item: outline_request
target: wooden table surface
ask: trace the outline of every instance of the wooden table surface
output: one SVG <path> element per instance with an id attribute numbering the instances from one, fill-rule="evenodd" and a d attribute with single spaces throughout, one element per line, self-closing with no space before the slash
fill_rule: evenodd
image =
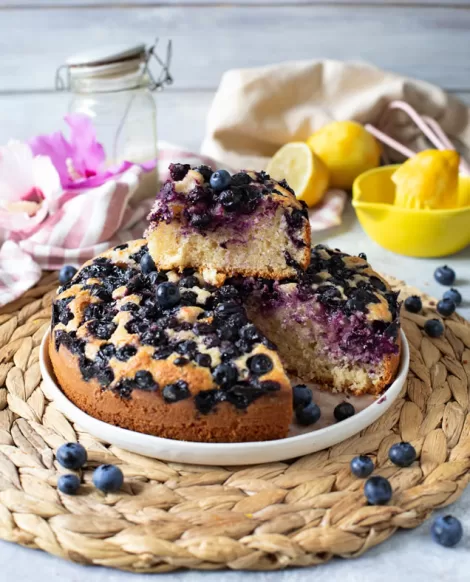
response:
<path id="1" fill-rule="evenodd" d="M 0 145 L 10 138 L 26 139 L 38 133 L 60 129 L 70 97 L 54 92 L 54 71 L 71 54 L 105 43 L 151 42 L 157 36 L 174 41 L 173 86 L 158 95 L 158 137 L 197 151 L 203 138 L 207 111 L 222 74 L 227 69 L 268 64 L 279 61 L 328 57 L 338 59 L 368 61 L 380 67 L 437 84 L 470 103 L 470 0 L 365 0 L 299 1 L 239 0 L 234 2 L 157 0 L 0 0 Z M 353 582 L 427 582 L 439 579 L 468 582 L 470 567 L 467 536 L 463 545 L 455 550 L 440 549 L 429 539 L 429 523 L 417 530 L 397 535 L 356 562 L 337 560 L 323 568 L 272 573 L 248 574 L 253 581 L 347 580 Z M 87 569 L 44 555 L 0 542 L 0 578 L 2 582 L 61 581 L 117 582 L 150 579 L 98 568 Z M 355 222 L 350 208 L 342 226 L 326 236 L 327 242 L 353 252 L 366 251 L 375 266 L 434 293 L 443 291 L 432 281 L 432 272 L 439 261 L 405 259 L 384 251 L 369 241 Z M 247 573 L 220 573 L 206 574 L 194 573 L 161 575 L 157 580 L 197 582 L 222 579 L 239 582 L 246 579 Z M 448 261 L 457 269 L 463 294 L 470 298 L 470 248 Z M 470 490 L 450 509 L 462 519 L 468 535 L 470 531 Z M 461 311 L 470 316 L 468 300 Z"/>

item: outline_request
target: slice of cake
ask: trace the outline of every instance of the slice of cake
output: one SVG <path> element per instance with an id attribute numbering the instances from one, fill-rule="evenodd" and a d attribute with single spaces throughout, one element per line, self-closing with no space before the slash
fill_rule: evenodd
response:
<path id="1" fill-rule="evenodd" d="M 259 281 L 238 281 L 239 285 L 245 289 L 245 303 L 250 320 L 271 340 L 276 343 L 282 360 L 287 369 L 306 381 L 313 381 L 332 391 L 347 392 L 357 395 L 368 393 L 379 394 L 393 381 L 399 362 L 400 350 L 398 294 L 392 291 L 387 283 L 370 267 L 365 258 L 354 257 L 318 244 L 312 249 L 311 262 L 306 272 L 299 272 L 295 278 L 285 282 Z"/>
<path id="2" fill-rule="evenodd" d="M 310 260 L 310 229 L 306 206 L 295 198 L 294 194 L 285 181 L 277 182 L 263 172 L 241 172 L 231 175 L 223 170 L 215 172 L 205 165 L 191 170 L 189 165 L 171 164 L 170 169 L 171 179 L 165 183 L 158 195 L 149 218 L 150 222 L 146 235 L 151 256 L 159 268 L 181 270 L 186 267 L 192 267 L 203 273 L 206 280 L 220 285 L 227 275 L 257 276 L 272 279 L 281 279 L 294 276 L 297 269 L 306 269 Z"/>

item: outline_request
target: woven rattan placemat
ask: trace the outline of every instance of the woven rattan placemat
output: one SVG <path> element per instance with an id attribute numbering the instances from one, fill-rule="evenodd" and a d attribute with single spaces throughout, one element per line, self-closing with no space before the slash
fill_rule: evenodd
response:
<path id="1" fill-rule="evenodd" d="M 470 426 L 469 403 L 470 365 L 470 324 L 455 314 L 446 321 L 445 336 L 433 340 L 422 333 L 423 321 L 436 314 L 427 299 L 424 314 L 403 313 L 402 323 L 410 345 L 411 363 L 407 386 L 388 412 L 362 433 L 324 451 L 289 462 L 243 467 L 204 467 L 161 462 L 105 445 L 69 422 L 43 395 L 38 360 L 39 344 L 49 323 L 50 307 L 57 283 L 55 274 L 45 274 L 38 285 L 13 304 L 0 309 L 0 538 L 43 550 L 69 560 L 143 572 L 165 572 L 181 568 L 213 570 L 222 568 L 272 570 L 293 566 L 308 566 L 326 562 L 333 556 L 354 557 L 391 536 L 397 528 L 414 528 L 430 515 L 432 510 L 457 500 L 470 478 Z M 88 450 L 89 463 L 83 474 L 83 483 L 78 496 L 67 496 L 56 491 L 56 479 L 62 470 L 55 461 L 54 452 L 63 443 L 78 439 Z M 377 463 L 376 473 L 389 478 L 395 494 L 387 506 L 368 506 L 362 492 L 363 482 L 353 477 L 348 467 L 352 456 L 362 453 L 372 455 Z M 125 475 L 125 483 L 120 493 L 104 495 L 91 486 L 92 468 L 101 463 L 119 464 Z M 401 440 L 411 441 L 419 453 L 419 460 L 407 469 L 391 465 L 386 456 L 391 445 Z M 405 295 L 418 292 L 395 280 L 391 283 Z"/>

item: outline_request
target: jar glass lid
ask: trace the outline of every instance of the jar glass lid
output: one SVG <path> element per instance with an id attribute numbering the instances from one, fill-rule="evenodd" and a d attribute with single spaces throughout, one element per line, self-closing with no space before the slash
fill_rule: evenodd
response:
<path id="1" fill-rule="evenodd" d="M 66 61 L 67 67 L 98 66 L 116 63 L 124 60 L 145 58 L 146 50 L 146 45 L 142 43 L 130 46 L 128 45 L 111 45 L 88 50 L 69 57 Z"/>

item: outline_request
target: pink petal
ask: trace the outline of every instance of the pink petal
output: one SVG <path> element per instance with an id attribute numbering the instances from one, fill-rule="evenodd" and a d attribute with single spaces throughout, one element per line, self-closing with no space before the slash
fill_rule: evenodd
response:
<path id="1" fill-rule="evenodd" d="M 51 160 L 53 165 L 59 174 L 61 184 L 65 186 L 70 180 L 67 164 L 66 160 L 72 157 L 73 153 L 72 147 L 61 132 L 56 132 L 50 135 L 37 136 L 28 142 L 34 155 L 48 156 Z"/>
<path id="2" fill-rule="evenodd" d="M 87 116 L 83 114 L 74 114 L 64 117 L 71 130 L 71 135 L 70 142 L 72 150 L 72 164 L 77 173 L 84 177 L 88 177 L 96 175 L 100 170 L 105 160 L 105 154 L 103 146 L 96 140 L 96 132 L 91 119 Z"/>

